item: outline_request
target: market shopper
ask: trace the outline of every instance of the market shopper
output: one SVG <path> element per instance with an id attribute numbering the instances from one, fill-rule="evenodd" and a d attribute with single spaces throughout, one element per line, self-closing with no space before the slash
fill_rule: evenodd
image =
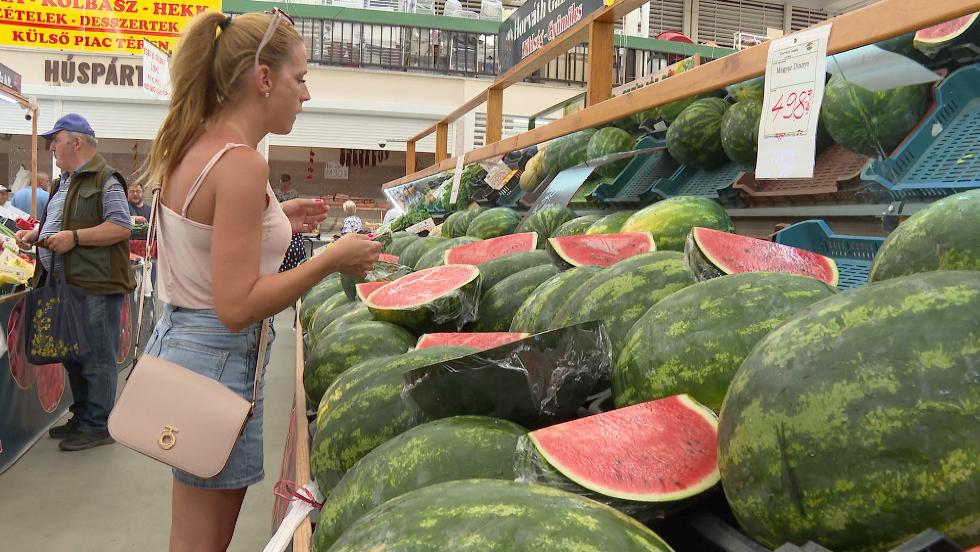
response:
<path id="1" fill-rule="evenodd" d="M 144 199 L 144 191 L 141 183 L 137 182 L 131 184 L 127 191 L 127 196 L 130 216 L 133 217 L 134 224 L 146 224 L 150 217 L 151 211 L 151 207 Z"/>
<path id="2" fill-rule="evenodd" d="M 356 214 L 356 204 L 350 200 L 344 201 L 343 208 L 345 217 L 341 231 L 341 235 L 344 235 L 354 233 L 358 233 L 362 227 L 362 221 Z"/>
<path id="3" fill-rule="evenodd" d="M 40 218 L 43 214 L 49 198 L 50 175 L 44 172 L 37 172 L 36 217 Z M 11 202 L 13 206 L 22 211 L 29 214 L 31 213 L 31 187 L 27 186 L 14 193 Z"/>
<path id="4" fill-rule="evenodd" d="M 52 130 L 42 135 L 49 143 L 49 149 L 62 173 L 54 184 L 48 207 L 37 229 L 17 231 L 17 238 L 23 248 L 37 243 L 40 263 L 33 284 L 63 282 L 79 287 L 85 292 L 87 316 L 84 326 L 92 352 L 84 362 L 64 362 L 73 396 L 72 417 L 66 424 L 51 428 L 50 437 L 62 439 L 58 446 L 64 451 L 76 451 L 113 443 L 107 429 L 107 420 L 115 400 L 117 383 L 117 357 L 122 303 L 135 284 L 129 260 L 130 217 L 126 202 L 125 179 L 97 153 L 96 133 L 84 117 L 73 113 L 59 119 Z"/>
<path id="5" fill-rule="evenodd" d="M 318 256 L 292 270 L 277 273 L 293 232 L 313 231 L 326 216 L 323 200 L 295 199 L 278 204 L 268 180 L 270 167 L 255 148 L 268 133 L 287 134 L 310 95 L 304 80 L 307 56 L 302 40 L 286 15 L 276 9 L 266 14 L 251 13 L 230 18 L 216 11 L 198 15 L 187 27 L 171 64 L 172 90 L 170 109 L 149 155 L 146 182 L 162 185 L 159 224 L 159 295 L 165 306 L 145 351 L 215 379 L 250 400 L 261 321 L 286 308 L 325 276 L 336 271 L 362 278 L 378 259 L 380 244 L 359 236 L 344 237 Z M 174 469 L 172 520 L 170 546 L 171 551 L 227 549 L 247 487 L 263 479 L 262 394 L 221 473 L 205 480 Z"/>

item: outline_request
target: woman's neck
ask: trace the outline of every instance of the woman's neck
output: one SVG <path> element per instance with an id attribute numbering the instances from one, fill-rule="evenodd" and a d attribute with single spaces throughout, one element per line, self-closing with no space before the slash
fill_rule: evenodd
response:
<path id="1" fill-rule="evenodd" d="M 212 132 L 215 132 L 256 149 L 259 142 L 265 137 L 266 133 L 254 120 L 243 116 L 238 111 L 230 111 L 218 116 L 211 125 Z"/>

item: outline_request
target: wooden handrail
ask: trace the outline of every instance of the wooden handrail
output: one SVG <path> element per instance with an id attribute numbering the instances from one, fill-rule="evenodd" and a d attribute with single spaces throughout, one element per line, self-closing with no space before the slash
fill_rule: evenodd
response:
<path id="1" fill-rule="evenodd" d="M 595 127 L 620 119 L 629 115 L 694 95 L 714 91 L 725 86 L 747 80 L 764 74 L 768 51 L 768 42 L 709 62 L 669 78 L 623 95 L 609 99 L 576 112 L 549 124 L 477 149 L 465 154 L 463 161 L 467 164 L 502 155 L 563 136 L 582 129 Z M 905 0 L 882 0 L 864 8 L 835 17 L 829 21 L 833 26 L 828 43 L 828 54 L 834 54 L 885 40 L 980 10 L 980 0 L 932 0 L 928 2 L 909 2 Z M 456 159 L 449 158 L 424 169 L 384 184 L 386 189 L 439 173 L 455 167 Z M 611 7 L 596 13 L 606 14 Z"/>
<path id="2" fill-rule="evenodd" d="M 293 419 L 295 440 L 294 473 L 297 482 L 302 485 L 311 480 L 310 467 L 309 430 L 306 414 L 306 396 L 303 379 L 304 368 L 303 339 L 302 325 L 298 318 L 301 307 L 301 301 L 296 301 L 294 311 L 297 316 L 295 335 L 295 390 Z M 293 552 L 309 552 L 312 539 L 312 524 L 307 516 L 293 534 Z"/>

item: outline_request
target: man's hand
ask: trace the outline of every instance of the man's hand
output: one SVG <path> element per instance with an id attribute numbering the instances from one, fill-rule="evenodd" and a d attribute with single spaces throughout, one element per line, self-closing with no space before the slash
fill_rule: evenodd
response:
<path id="1" fill-rule="evenodd" d="M 63 230 L 52 235 L 47 238 L 42 245 L 53 252 L 62 255 L 72 250 L 75 246 L 75 240 L 72 232 Z"/>
<path id="2" fill-rule="evenodd" d="M 147 219 L 145 217 L 137 215 L 133 219 L 133 223 L 136 224 L 145 224 L 147 223 Z"/>
<path id="3" fill-rule="evenodd" d="M 21 250 L 30 250 L 36 242 L 39 234 L 39 230 L 18 230 L 15 235 L 16 243 Z"/>

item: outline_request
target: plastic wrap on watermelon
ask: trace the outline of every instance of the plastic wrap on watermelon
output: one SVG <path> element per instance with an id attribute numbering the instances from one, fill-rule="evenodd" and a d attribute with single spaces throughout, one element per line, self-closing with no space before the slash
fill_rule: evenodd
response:
<path id="1" fill-rule="evenodd" d="M 393 323 L 408 329 L 417 335 L 435 331 L 462 331 L 463 327 L 476 320 L 481 287 L 480 271 L 475 266 L 463 264 L 452 264 L 432 267 L 412 272 L 372 292 L 364 302 L 377 320 Z"/>
<path id="2" fill-rule="evenodd" d="M 405 373 L 403 395 L 431 419 L 460 415 L 484 415 L 508 420 L 530 428 L 538 428 L 574 418 L 597 383 L 610 374 L 612 363 L 611 344 L 602 321 L 592 321 L 532 335 L 526 338 L 491 349 L 413 370 Z"/>
<path id="3" fill-rule="evenodd" d="M 404 265 L 378 260 L 380 261 L 376 261 L 374 269 L 368 272 L 364 279 L 358 279 L 352 276 L 345 274 L 341 275 L 342 288 L 351 301 L 358 299 L 356 286 L 360 283 L 370 282 L 393 281 L 412 272 L 412 268 Z"/>
<path id="4" fill-rule="evenodd" d="M 692 232 L 687 238 L 684 246 L 685 265 L 688 272 L 694 280 L 699 282 L 726 275 L 726 274 L 713 265 L 701 252 Z"/>

